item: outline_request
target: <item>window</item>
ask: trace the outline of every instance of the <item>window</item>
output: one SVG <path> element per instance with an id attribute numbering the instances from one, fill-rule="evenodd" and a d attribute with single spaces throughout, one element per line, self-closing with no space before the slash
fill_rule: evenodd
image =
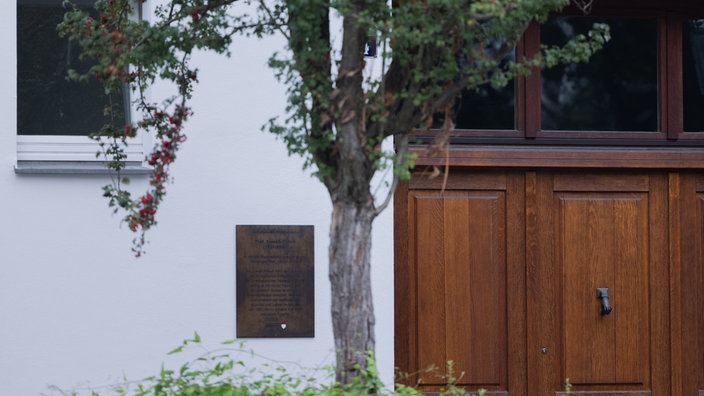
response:
<path id="1" fill-rule="evenodd" d="M 612 40 L 587 63 L 563 65 L 516 78 L 513 83 L 501 90 L 481 89 L 477 92 L 463 94 L 458 107 L 456 129 L 451 135 L 452 143 L 541 144 L 582 145 L 587 144 L 612 145 L 704 145 L 704 18 L 704 4 L 699 0 L 646 0 L 635 7 L 627 0 L 596 0 L 589 16 L 569 6 L 561 15 L 552 16 L 542 25 L 534 24 L 529 27 L 515 52 L 518 57 L 535 55 L 542 44 L 561 44 L 580 33 L 586 33 L 595 21 L 606 23 L 611 27 Z"/>
<path id="2" fill-rule="evenodd" d="M 58 36 L 56 25 L 61 22 L 66 11 L 60 0 L 17 0 L 17 109 L 18 173 L 58 171 L 93 171 L 102 169 L 102 161 L 94 155 L 98 150 L 98 144 L 86 136 L 97 131 L 106 123 L 113 122 L 119 125 L 125 125 L 125 118 L 110 120 L 104 111 L 106 104 L 117 108 L 121 114 L 129 115 L 128 88 L 121 94 L 106 96 L 100 83 L 95 80 L 85 83 L 78 83 L 67 78 L 68 69 L 86 71 L 90 65 L 78 60 L 79 50 L 78 45 Z M 128 146 L 128 157 L 131 167 L 140 166 L 144 156 L 142 141 L 138 140 Z M 92 10 L 94 0 L 73 0 L 76 5 L 87 10 Z"/>

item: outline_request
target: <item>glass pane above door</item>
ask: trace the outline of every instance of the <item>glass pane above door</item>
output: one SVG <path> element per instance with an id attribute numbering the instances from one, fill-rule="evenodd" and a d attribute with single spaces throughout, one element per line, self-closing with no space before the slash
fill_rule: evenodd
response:
<path id="1" fill-rule="evenodd" d="M 704 19 L 692 19 L 684 22 L 683 29 L 683 102 L 684 130 L 690 132 L 704 132 Z"/>
<path id="2" fill-rule="evenodd" d="M 612 39 L 586 63 L 561 65 L 541 71 L 541 130 L 584 131 L 658 131 L 658 28 L 656 19 L 576 17 L 551 17 L 541 28 L 541 45 L 561 45 L 580 34 L 586 34 L 594 23 L 606 23 L 610 26 Z"/>

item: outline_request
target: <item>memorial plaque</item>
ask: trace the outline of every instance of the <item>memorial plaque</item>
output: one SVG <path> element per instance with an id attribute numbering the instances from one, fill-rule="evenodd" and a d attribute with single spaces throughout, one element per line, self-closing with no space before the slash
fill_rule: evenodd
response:
<path id="1" fill-rule="evenodd" d="M 314 337 L 314 226 L 254 225 L 237 225 L 236 231 L 237 337 Z"/>

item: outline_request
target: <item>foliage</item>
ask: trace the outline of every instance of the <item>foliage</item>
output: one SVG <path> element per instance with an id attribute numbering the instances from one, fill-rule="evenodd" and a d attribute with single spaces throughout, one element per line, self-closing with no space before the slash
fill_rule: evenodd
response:
<path id="1" fill-rule="evenodd" d="M 127 83 L 135 93 L 134 107 L 141 119 L 137 122 L 119 127 L 108 123 L 94 137 L 101 142 L 110 167 L 119 173 L 110 185 L 104 186 L 104 196 L 109 199 L 110 206 L 127 211 L 125 221 L 133 232 L 142 231 L 135 240 L 134 252 L 140 256 L 145 241 L 144 232 L 156 224 L 155 214 L 166 193 L 165 186 L 170 177 L 169 169 L 181 145 L 187 139 L 182 129 L 191 112 L 186 102 L 191 96 L 193 85 L 197 80 L 197 70 L 188 67 L 191 54 L 195 49 L 205 48 L 218 53 L 227 53 L 230 42 L 229 23 L 223 6 L 234 1 L 174 1 L 171 5 L 158 8 L 156 14 L 160 22 L 156 24 L 130 19 L 134 13 L 131 0 L 106 0 L 96 2 L 97 20 L 90 16 L 88 12 L 74 7 L 58 27 L 60 33 L 80 43 L 82 48 L 81 59 L 90 59 L 96 63 L 85 73 L 80 75 L 73 71 L 70 76 L 80 81 L 95 77 L 102 82 L 107 94 L 115 94 Z M 149 190 L 135 200 L 124 186 L 127 180 L 118 175 L 124 167 L 124 151 L 129 139 L 135 137 L 141 130 L 154 133 L 157 143 L 147 161 L 152 168 Z M 171 81 L 176 86 L 176 93 L 161 103 L 149 102 L 145 90 L 157 80 Z M 105 111 L 115 119 L 119 119 L 114 108 L 108 107 Z M 208 13 L 208 18 L 200 18 L 201 13 Z"/>
<path id="2" fill-rule="evenodd" d="M 158 374 L 136 381 L 128 381 L 99 388 L 63 391 L 54 386 L 53 389 L 65 395 L 77 396 L 88 393 L 92 396 L 110 395 L 157 396 L 250 396 L 256 395 L 277 396 L 354 396 L 374 393 L 391 396 L 422 396 L 422 392 L 412 386 L 397 385 L 395 390 L 388 390 L 380 380 L 372 353 L 367 356 L 368 364 L 350 384 L 335 383 L 333 367 L 311 370 L 293 370 L 282 364 L 267 364 L 257 368 L 248 368 L 244 362 L 250 358 L 257 357 L 253 351 L 247 349 L 243 343 L 234 341 L 223 342 L 218 350 L 210 351 L 205 348 L 199 335 L 195 333 L 192 339 L 185 340 L 182 344 L 170 351 L 168 355 L 191 354 L 195 352 L 198 356 L 184 363 L 177 369 L 170 369 L 162 366 Z M 448 362 L 449 374 L 445 378 L 448 382 L 444 390 L 439 391 L 441 395 L 467 395 L 471 394 L 455 385 L 457 379 L 452 372 L 452 362 Z M 481 396 L 485 394 L 485 390 L 479 390 L 477 394 Z M 435 370 L 428 367 L 427 372 Z"/>
<path id="3" fill-rule="evenodd" d="M 264 36 L 281 33 L 288 41 L 288 53 L 272 55 L 270 64 L 279 80 L 287 86 L 289 104 L 286 118 L 272 118 L 265 128 L 282 138 L 291 153 L 300 155 L 331 191 L 339 185 L 340 165 L 351 160 L 340 153 L 342 125 L 353 121 L 361 125 L 362 145 L 359 150 L 369 174 L 390 163 L 395 169 L 395 178 L 408 178 L 413 162 L 399 143 L 396 153 L 385 153 L 380 150 L 381 141 L 392 134 L 405 143 L 415 128 L 426 128 L 433 113 L 446 110 L 462 89 L 471 89 L 485 83 L 502 86 L 517 74 L 529 73 L 530 67 L 585 60 L 608 40 L 608 27 L 598 24 L 588 36 L 580 36 L 560 48 L 546 48 L 534 58 L 501 63 L 505 55 L 512 51 L 523 30 L 532 19 L 543 20 L 549 12 L 565 6 L 568 0 L 490 0 L 464 1 L 432 0 L 403 2 L 392 10 L 386 1 L 320 0 L 245 1 L 235 12 L 231 7 L 237 0 L 173 0 L 156 7 L 154 21 L 135 20 L 134 0 L 97 0 L 98 18 L 74 7 L 59 27 L 60 33 L 81 44 L 83 58 L 96 62 L 84 75 L 71 71 L 71 77 L 78 80 L 96 78 L 103 83 L 107 94 L 118 92 L 127 83 L 136 94 L 134 104 L 139 121 L 123 126 L 107 125 L 95 135 L 104 147 L 103 153 L 119 176 L 103 189 L 111 207 L 126 212 L 125 221 L 133 232 L 138 233 L 134 248 L 136 255 L 142 254 L 145 241 L 144 232 L 156 224 L 156 212 L 166 193 L 165 184 L 170 181 L 169 169 L 186 137 L 183 123 L 193 114 L 188 103 L 199 73 L 189 65 L 193 51 L 199 49 L 229 55 L 229 46 L 236 35 Z M 137 199 L 132 196 L 119 172 L 124 168 L 124 148 L 129 139 L 143 132 L 152 132 L 158 141 L 147 161 L 153 169 L 148 190 Z M 368 34 L 382 44 L 385 76 L 362 82 L 361 69 L 345 69 L 347 58 L 361 57 Z M 354 25 L 342 48 L 333 48 L 330 37 L 329 10 L 341 18 L 349 18 Z M 149 102 L 145 90 L 157 80 L 174 83 L 174 95 L 160 103 Z M 113 107 L 105 110 L 118 120 Z M 367 185 L 371 175 L 360 181 Z"/>

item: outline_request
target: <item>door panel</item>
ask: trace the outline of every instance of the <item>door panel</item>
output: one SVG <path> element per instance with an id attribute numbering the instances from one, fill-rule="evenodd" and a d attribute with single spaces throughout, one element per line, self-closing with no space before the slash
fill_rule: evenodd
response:
<path id="1" fill-rule="evenodd" d="M 446 374 L 445 363 L 451 360 L 454 364 L 455 375 L 464 374 L 458 381 L 463 385 L 471 385 L 499 387 L 506 382 L 506 359 L 507 343 L 506 324 L 505 207 L 505 194 L 498 192 L 468 193 L 449 192 L 442 195 L 438 193 L 418 194 L 414 198 L 418 214 L 418 318 L 419 368 L 439 366 L 439 372 L 424 373 L 421 377 L 424 384 L 442 386 L 448 382 L 440 374 Z"/>
<path id="2" fill-rule="evenodd" d="M 668 303 L 667 262 L 667 234 L 666 187 L 664 175 L 595 173 L 589 174 L 555 173 L 544 172 L 532 175 L 535 184 L 534 199 L 528 192 L 527 205 L 537 205 L 529 213 L 536 213 L 528 222 L 529 254 L 528 268 L 535 268 L 535 273 L 528 275 L 528 296 L 529 320 L 539 322 L 529 324 L 529 366 L 536 377 L 529 379 L 532 395 L 561 394 L 568 379 L 573 393 L 587 392 L 591 395 L 619 395 L 628 390 L 633 395 L 666 394 L 668 371 L 662 369 L 662 362 L 668 362 L 666 328 L 667 309 L 662 307 L 662 302 Z M 597 297 L 597 288 L 607 288 L 613 311 L 607 315 L 600 314 L 601 301 Z M 530 364 L 531 356 L 538 361 Z"/>
<path id="3" fill-rule="evenodd" d="M 436 390 L 446 386 L 450 375 L 456 379 L 456 384 L 470 389 L 489 388 L 496 394 L 508 394 L 513 385 L 520 391 L 511 391 L 511 395 L 524 394 L 524 376 L 520 367 L 508 360 L 524 364 L 524 336 L 518 325 L 509 332 L 508 321 L 520 323 L 522 292 L 522 270 L 517 271 L 512 268 L 523 261 L 515 255 L 521 253 L 521 233 L 508 236 L 509 223 L 519 221 L 521 217 L 507 214 L 508 202 L 514 208 L 523 194 L 515 195 L 520 190 L 511 185 L 521 178 L 498 177 L 489 185 L 480 183 L 482 178 L 476 178 L 464 185 L 464 189 L 454 188 L 446 192 L 421 189 L 408 192 L 408 209 L 412 219 L 409 225 L 412 246 L 409 250 L 415 276 L 414 285 L 417 328 L 412 333 L 415 360 L 411 359 L 412 372 L 418 372 L 421 390 Z M 445 365 L 452 361 L 452 373 Z M 432 371 L 423 371 L 430 367 L 437 367 Z"/>
<path id="4" fill-rule="evenodd" d="M 641 325 L 648 322 L 647 282 L 648 264 L 648 202 L 646 193 L 631 195 L 627 193 L 557 193 L 559 219 L 557 235 L 559 234 L 558 261 L 562 274 L 563 325 L 562 332 L 565 375 L 575 385 L 636 384 L 644 388 L 647 383 L 649 363 L 648 348 L 648 326 Z M 600 314 L 601 302 L 596 296 L 596 288 L 607 287 L 611 306 L 615 311 L 607 315 Z"/>

